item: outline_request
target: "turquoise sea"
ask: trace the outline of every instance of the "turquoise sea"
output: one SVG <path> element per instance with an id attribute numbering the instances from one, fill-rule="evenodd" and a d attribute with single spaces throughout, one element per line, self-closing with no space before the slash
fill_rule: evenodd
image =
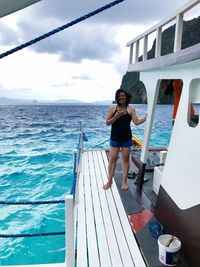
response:
<path id="1" fill-rule="evenodd" d="M 105 125 L 105 118 L 108 106 L 82 105 L 28 105 L 24 106 L 0 106 L 0 201 L 24 201 L 59 200 L 64 199 L 65 195 L 69 193 L 72 185 L 72 171 L 73 167 L 72 158 L 72 151 L 78 142 L 79 122 L 82 122 L 82 128 L 89 140 L 83 144 L 87 148 L 92 148 L 101 143 L 101 147 L 108 147 L 108 143 L 110 128 Z M 58 204 L 54 205 L 0 205 L 0 234 L 19 234 L 53 232 L 60 232 L 64 231 L 64 204 Z M 9 238 L 0 238 L 0 265 L 9 265 L 51 263 L 64 262 L 65 254 L 65 242 L 64 235 L 57 236 L 31 237 Z M 154 126 L 151 141 L 151 145 L 156 146 L 163 146 L 168 145 L 172 129 L 171 120 L 172 106 L 168 105 L 157 106 Z M 144 133 L 144 125 L 136 126 L 132 125 L 132 130 L 142 141 Z M 146 114 L 146 105 L 135 105 L 139 117 Z"/>

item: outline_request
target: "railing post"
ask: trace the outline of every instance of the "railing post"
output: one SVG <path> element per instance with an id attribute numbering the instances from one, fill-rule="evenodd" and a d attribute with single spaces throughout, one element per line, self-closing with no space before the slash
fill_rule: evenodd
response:
<path id="1" fill-rule="evenodd" d="M 139 60 L 139 41 L 141 40 L 137 40 L 136 42 L 135 53 L 135 62 L 136 64 Z"/>
<path id="2" fill-rule="evenodd" d="M 177 15 L 176 20 L 175 36 L 174 39 L 174 52 L 176 52 L 180 50 L 181 50 L 182 41 L 183 25 L 183 13 L 181 13 Z"/>
<path id="3" fill-rule="evenodd" d="M 77 148 L 74 148 L 73 151 L 73 163 L 75 166 L 75 171 L 77 174 L 78 168 L 78 152 Z"/>
<path id="4" fill-rule="evenodd" d="M 143 52 L 143 61 L 147 60 L 147 56 L 148 42 L 148 35 L 145 35 L 144 37 Z"/>
<path id="5" fill-rule="evenodd" d="M 132 64 L 133 62 L 133 44 L 134 46 L 133 42 L 130 46 L 130 53 L 129 60 L 129 64 Z"/>
<path id="6" fill-rule="evenodd" d="M 80 153 L 84 152 L 83 151 L 83 132 L 81 130 L 80 135 Z"/>
<path id="7" fill-rule="evenodd" d="M 162 27 L 158 27 L 157 30 L 156 45 L 155 54 L 155 58 L 160 57 L 161 55 L 161 47 L 162 33 Z"/>
<path id="8" fill-rule="evenodd" d="M 68 267 L 74 267 L 75 261 L 75 244 L 74 225 L 74 206 L 73 195 L 67 195 L 65 198 L 65 234 L 66 254 L 65 266 Z"/>

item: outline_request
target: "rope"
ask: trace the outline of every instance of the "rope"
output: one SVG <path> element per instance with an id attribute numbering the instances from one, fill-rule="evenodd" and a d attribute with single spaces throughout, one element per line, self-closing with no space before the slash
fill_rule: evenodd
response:
<path id="1" fill-rule="evenodd" d="M 110 140 L 108 139 L 104 141 L 103 142 L 98 144 L 91 148 L 93 149 L 107 142 L 108 141 Z"/>
<path id="2" fill-rule="evenodd" d="M 66 202 L 63 200 L 51 200 L 49 201 L 18 201 L 20 202 L 12 201 L 0 201 L 0 204 L 3 205 L 5 204 L 10 205 L 39 205 L 44 204 L 42 205 L 49 204 L 58 204 Z"/>
<path id="3" fill-rule="evenodd" d="M 0 59 L 1 59 L 7 56 L 34 44 L 57 33 L 74 25 L 95 15 L 118 4 L 121 2 L 126 1 L 124 0 L 118 0 L 114 1 L 91 12 L 78 18 L 53 30 L 34 39 L 16 47 L 1 54 L 0 55 Z"/>
<path id="4" fill-rule="evenodd" d="M 59 235 L 63 235 L 66 233 L 64 232 L 48 232 L 46 233 L 40 233 L 24 234 L 0 234 L 0 238 L 12 238 L 27 237 L 31 237 L 46 236 Z"/>

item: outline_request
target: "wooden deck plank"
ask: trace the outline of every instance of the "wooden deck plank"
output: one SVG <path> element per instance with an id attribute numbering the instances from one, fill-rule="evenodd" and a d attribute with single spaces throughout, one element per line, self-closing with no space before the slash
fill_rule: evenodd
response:
<path id="1" fill-rule="evenodd" d="M 81 172 L 79 178 L 79 187 L 78 192 L 79 190 L 78 209 L 78 215 L 77 242 L 77 267 L 87 267 L 88 265 L 87 253 L 86 230 L 85 208 L 84 186 L 84 181 L 83 172 Z"/>
<path id="2" fill-rule="evenodd" d="M 96 172 L 97 174 L 96 168 L 97 162 L 94 162 L 93 154 L 92 153 L 88 153 L 89 162 L 90 170 L 90 180 L 92 192 L 93 205 L 94 211 L 94 215 L 96 226 L 96 237 L 97 235 L 99 253 L 101 266 L 105 266 L 110 267 L 111 265 L 112 267 L 109 253 L 109 249 L 107 241 L 106 232 L 105 234 L 106 227 L 103 220 L 101 205 L 99 193 L 99 189 L 103 189 L 98 187 L 97 180 Z"/>
<path id="3" fill-rule="evenodd" d="M 145 267 L 146 265 L 142 256 L 136 240 L 131 228 L 131 226 L 128 218 L 122 203 L 118 190 L 116 186 L 114 186 L 113 188 L 112 186 L 113 196 L 114 196 L 118 211 L 119 216 L 122 224 L 123 226 L 124 234 L 126 238 L 126 240 L 130 249 L 130 252 L 134 261 L 137 267 L 138 266 L 143 266 Z M 105 168 L 107 171 L 108 161 L 107 157 L 105 153 L 102 153 L 103 161 L 104 159 Z"/>
<path id="4" fill-rule="evenodd" d="M 124 266 L 128 267 L 129 266 L 135 266 L 134 261 L 130 252 L 130 251 L 126 238 L 124 234 L 124 227 L 121 222 L 119 218 L 119 212 L 117 208 L 118 203 L 117 205 L 114 195 L 113 191 L 115 187 L 116 188 L 115 193 L 118 193 L 117 188 L 115 181 L 113 181 L 112 188 L 105 191 L 106 194 L 108 198 L 110 211 L 113 222 L 113 226 L 115 230 L 117 240 L 119 247 L 120 252 Z M 102 171 L 103 183 L 107 182 L 107 173 L 106 166 L 103 161 L 105 152 L 103 150 L 100 154 L 99 152 L 98 154 L 100 165 L 100 167 Z M 121 202 L 121 199 L 116 199 Z"/>
<path id="5" fill-rule="evenodd" d="M 105 191 L 101 188 L 103 188 L 103 182 L 102 173 L 100 169 L 100 164 L 96 164 L 96 173 L 97 181 L 96 179 L 99 189 L 99 193 L 101 204 L 102 214 L 105 226 L 108 245 L 109 247 L 109 252 L 111 257 L 112 265 L 112 266 L 123 267 L 121 256 L 119 251 L 119 247 L 118 247 L 115 233 L 111 216 L 108 205 L 108 202 Z M 93 152 L 95 162 L 98 162 L 97 152 Z"/>
<path id="6" fill-rule="evenodd" d="M 82 169 L 79 178 L 78 217 L 77 250 L 77 267 L 88 266 L 93 267 L 132 267 L 136 266 L 141 267 L 146 266 L 142 257 L 133 233 L 126 213 L 123 206 L 115 181 L 113 181 L 112 189 L 103 190 L 103 185 L 107 180 L 107 172 L 108 160 L 104 150 L 93 150 L 91 151 L 84 151 L 82 159 Z"/>
<path id="7" fill-rule="evenodd" d="M 88 252 L 89 266 L 92 267 L 99 267 L 100 265 L 98 251 L 96 235 L 95 224 L 94 218 L 93 213 L 94 215 L 92 203 L 91 188 L 89 177 L 90 175 L 89 170 L 90 168 L 88 160 L 87 155 L 86 153 L 83 153 L 83 164 L 84 172 L 85 192 L 85 196 L 86 218 L 87 236 Z"/>

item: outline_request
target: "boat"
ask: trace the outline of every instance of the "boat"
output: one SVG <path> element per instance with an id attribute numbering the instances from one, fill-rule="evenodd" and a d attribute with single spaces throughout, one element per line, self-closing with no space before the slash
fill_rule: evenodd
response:
<path id="1" fill-rule="evenodd" d="M 191 125 L 190 120 L 190 104 L 200 104 L 199 91 L 200 43 L 182 50 L 181 45 L 183 29 L 183 17 L 186 12 L 199 4 L 199 1 L 189 1 L 170 17 L 168 17 L 139 36 L 130 41 L 127 45 L 130 49 L 130 56 L 129 60 L 128 71 L 140 72 L 140 79 L 144 84 L 147 91 L 148 103 L 148 115 L 140 160 L 141 164 L 138 185 L 140 190 L 145 187 L 145 170 L 148 162 L 148 158 L 150 139 L 153 123 L 156 104 L 161 81 L 167 79 L 181 79 L 183 82 L 183 89 L 179 105 L 177 114 L 173 128 L 169 145 L 166 150 L 161 150 L 160 156 L 161 164 L 154 167 L 153 180 L 157 184 L 153 190 L 157 193 L 157 197 L 154 207 L 154 215 L 159 222 L 161 222 L 166 232 L 176 236 L 181 240 L 182 246 L 182 254 L 184 258 L 184 263 L 180 266 L 186 266 L 197 267 L 200 263 L 200 257 L 198 253 L 200 250 L 200 228 L 198 223 L 199 219 L 200 209 L 199 185 L 198 154 L 200 146 L 199 131 L 199 124 Z M 162 29 L 167 24 L 176 19 L 174 43 L 174 48 L 173 53 L 161 56 Z M 148 36 L 153 32 L 157 32 L 156 43 L 155 58 L 147 60 L 147 48 Z M 139 46 L 142 39 L 143 41 L 143 51 L 142 60 L 139 62 Z M 135 52 L 135 59 L 133 60 L 134 50 Z M 159 183 L 159 190 L 157 186 Z"/>
<path id="2" fill-rule="evenodd" d="M 131 267 L 140 267 L 144 266 L 154 267 L 163 266 L 162 257 L 159 250 L 157 237 L 162 236 L 164 232 L 169 234 L 169 243 L 173 243 L 175 239 L 181 242 L 181 250 L 174 254 L 179 256 L 175 263 L 168 266 L 175 265 L 181 267 L 199 267 L 200 261 L 200 229 L 199 225 L 200 217 L 200 200 L 199 193 L 200 183 L 198 166 L 199 162 L 198 153 L 200 149 L 200 135 L 198 123 L 194 125 L 190 124 L 189 105 L 200 103 L 200 44 L 181 50 L 181 43 L 183 27 L 183 15 L 200 3 L 200 0 L 190 0 L 176 12 L 129 42 L 130 52 L 128 72 L 140 72 L 140 79 L 147 89 L 148 114 L 143 141 L 134 136 L 136 144 L 131 155 L 131 170 L 134 175 L 129 180 L 129 189 L 122 193 L 120 186 L 121 169 L 117 167 L 114 184 L 106 192 L 101 188 L 107 177 L 108 150 L 104 149 L 96 149 L 86 150 L 83 145 L 84 134 L 81 128 L 77 147 L 74 151 L 74 180 L 71 194 L 67 195 L 65 200 L 66 218 L 66 259 L 64 263 L 40 265 L 34 266 L 63 266 L 72 267 L 76 266 Z M 165 79 L 182 79 L 184 85 L 175 122 L 173 128 L 169 146 L 156 148 L 149 146 L 158 94 L 161 82 Z M 175 37 L 173 53 L 161 56 L 162 34 L 162 28 L 175 19 L 176 23 Z M 37 1 L 8 1 L 0 1 L 5 9 L 1 16 L 8 14 Z M 157 32 L 155 58 L 147 59 L 148 36 L 153 32 Z M 142 60 L 139 60 L 139 47 L 143 40 L 143 51 Z M 11 7 L 13 3 L 13 8 L 6 10 Z M 165 244 L 165 248 L 170 245 Z M 135 56 L 133 60 L 134 50 Z"/>

